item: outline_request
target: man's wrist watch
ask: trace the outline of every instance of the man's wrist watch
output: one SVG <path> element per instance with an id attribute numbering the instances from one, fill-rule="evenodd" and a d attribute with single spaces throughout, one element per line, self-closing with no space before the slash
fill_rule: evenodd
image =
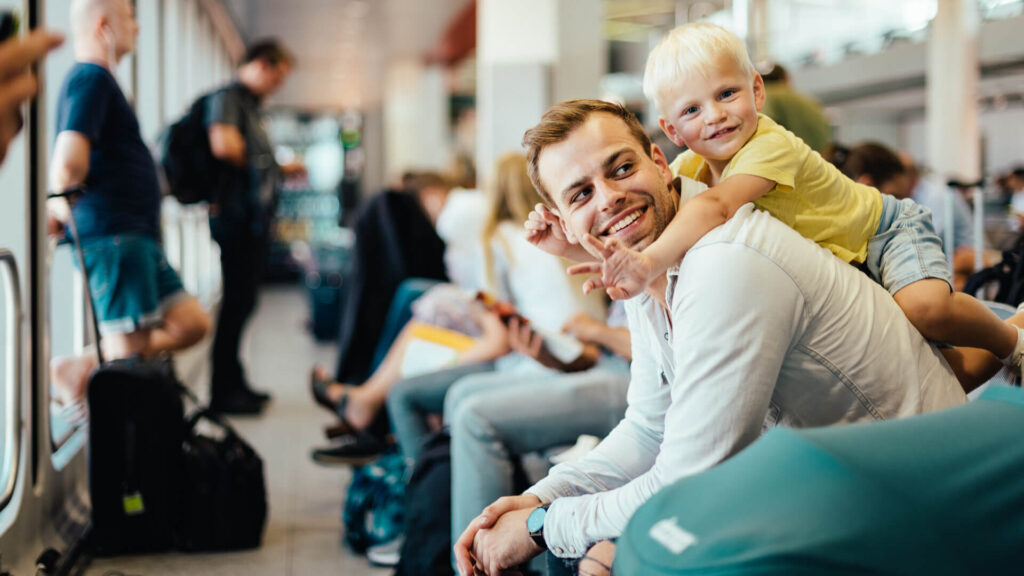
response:
<path id="1" fill-rule="evenodd" d="M 527 518 L 527 529 L 532 540 L 542 549 L 546 549 L 547 547 L 544 535 L 544 522 L 549 505 L 545 504 L 534 509 Z"/>

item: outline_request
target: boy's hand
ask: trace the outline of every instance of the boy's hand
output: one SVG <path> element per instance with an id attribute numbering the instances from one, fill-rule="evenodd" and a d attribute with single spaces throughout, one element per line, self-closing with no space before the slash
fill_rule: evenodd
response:
<path id="1" fill-rule="evenodd" d="M 527 240 L 539 248 L 553 255 L 578 262 L 585 262 L 591 259 L 589 254 L 577 243 L 567 238 L 562 228 L 559 216 L 543 204 L 537 204 L 524 224 Z"/>
<path id="2" fill-rule="evenodd" d="M 589 234 L 582 239 L 583 245 L 595 256 L 600 258 L 601 262 L 591 262 L 575 265 L 568 269 L 569 274 L 597 274 L 601 276 L 588 279 L 582 288 L 585 294 L 595 289 L 603 288 L 612 300 L 623 300 L 631 298 L 642 292 L 654 277 L 654 266 L 650 258 L 643 253 L 629 249 L 617 239 L 611 238 L 603 242 Z"/>

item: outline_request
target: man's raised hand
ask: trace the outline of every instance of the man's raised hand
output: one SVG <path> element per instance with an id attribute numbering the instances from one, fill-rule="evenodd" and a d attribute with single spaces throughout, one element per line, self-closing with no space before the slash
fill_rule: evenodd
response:
<path id="1" fill-rule="evenodd" d="M 538 203 L 530 213 L 524 225 L 527 240 L 539 248 L 553 255 L 578 262 L 584 262 L 590 259 L 586 251 L 574 241 L 566 236 L 561 224 L 559 216 L 545 205 Z"/>
<path id="2" fill-rule="evenodd" d="M 587 280 L 582 287 L 585 294 L 595 289 L 605 289 L 612 300 L 623 300 L 631 298 L 642 292 L 653 279 L 653 265 L 649 257 L 640 252 L 629 249 L 618 239 L 610 238 L 603 242 L 588 234 L 581 239 L 582 245 L 595 257 L 601 260 L 574 265 L 567 270 L 571 274 L 591 274 L 598 275 Z"/>

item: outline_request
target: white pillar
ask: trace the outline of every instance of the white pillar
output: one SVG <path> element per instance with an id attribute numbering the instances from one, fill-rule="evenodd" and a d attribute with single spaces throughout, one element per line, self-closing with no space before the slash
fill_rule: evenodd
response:
<path id="1" fill-rule="evenodd" d="M 159 0 L 136 0 L 136 15 L 140 29 L 136 50 L 137 66 L 137 90 L 135 106 L 143 138 L 147 142 L 153 142 L 164 123 L 162 104 L 163 98 L 162 68 L 160 59 L 161 41 L 161 13 Z"/>
<path id="2" fill-rule="evenodd" d="M 978 116 L 977 89 L 979 79 L 978 46 L 979 17 L 976 0 L 939 0 L 937 13 L 931 24 L 928 43 L 926 77 L 926 106 L 927 162 L 933 170 L 944 178 L 953 176 L 972 180 L 980 177 L 980 136 Z"/>
<path id="3" fill-rule="evenodd" d="M 412 59 L 398 62 L 389 67 L 385 81 L 384 106 L 385 175 L 392 180 L 402 172 L 411 169 L 429 169 L 442 171 L 446 168 L 450 143 L 448 115 L 448 96 L 442 68 L 435 66 L 425 66 L 420 61 Z"/>
<path id="4" fill-rule="evenodd" d="M 477 172 L 486 181 L 496 158 L 508 150 L 521 150 L 522 133 L 535 124 L 551 104 L 570 98 L 599 98 L 600 80 L 606 70 L 607 50 L 602 31 L 603 8 L 601 0 L 479 0 L 477 16 Z"/>

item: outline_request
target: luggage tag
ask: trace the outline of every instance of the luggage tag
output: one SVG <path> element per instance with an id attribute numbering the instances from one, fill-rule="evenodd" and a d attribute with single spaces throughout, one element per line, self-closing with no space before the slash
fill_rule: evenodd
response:
<path id="1" fill-rule="evenodd" d="M 125 514 L 129 516 L 136 516 L 144 513 L 145 509 L 142 496 L 138 491 L 130 493 L 123 494 L 122 501 Z"/>

